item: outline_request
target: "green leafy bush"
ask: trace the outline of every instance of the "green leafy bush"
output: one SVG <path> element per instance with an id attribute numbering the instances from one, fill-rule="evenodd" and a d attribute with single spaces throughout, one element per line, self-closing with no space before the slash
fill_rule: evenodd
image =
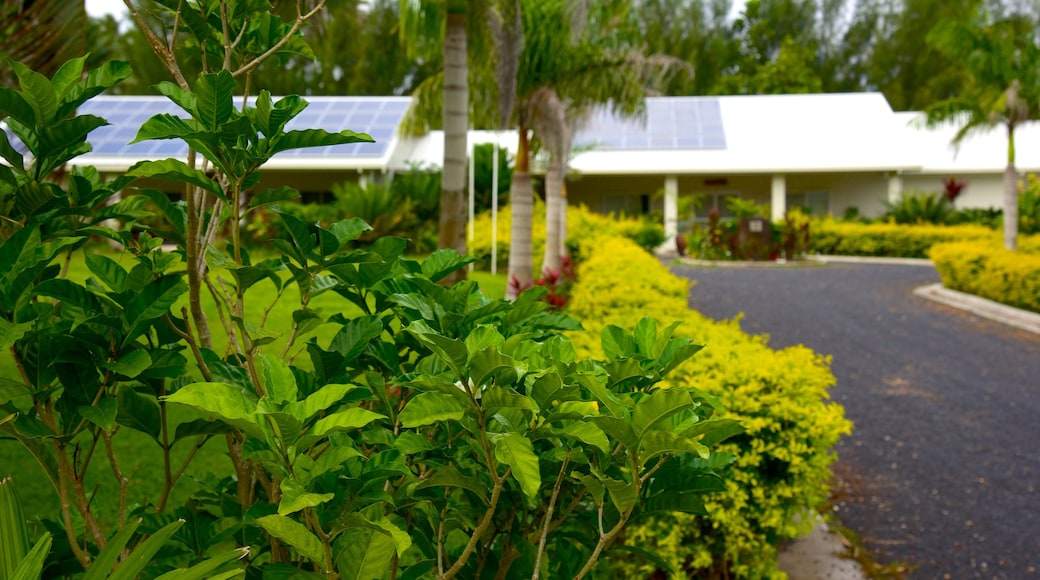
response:
<path id="1" fill-rule="evenodd" d="M 997 243 L 955 242 L 934 245 L 928 253 L 939 272 L 944 286 L 951 289 L 976 295 L 1019 308 L 1040 312 L 1040 256 L 1006 250 Z"/>
<path id="2" fill-rule="evenodd" d="M 807 533 L 812 521 L 811 514 L 827 500 L 834 444 L 851 429 L 841 406 L 828 400 L 828 389 L 835 383 L 826 359 L 801 346 L 772 351 L 764 338 L 745 335 L 736 322 L 715 323 L 687 308 L 688 285 L 628 240 L 616 238 L 584 239 L 583 260 L 568 312 L 583 321 L 587 331 L 573 335 L 580 356 L 597 356 L 599 349 L 595 337 L 604 324 L 627 325 L 642 315 L 681 321 L 678 333 L 708 347 L 670 375 L 675 384 L 691 384 L 720 399 L 727 411 L 723 417 L 738 420 L 747 427 L 747 432 L 718 447 L 736 459 L 725 473 L 726 491 L 709 496 L 705 502 L 708 518 L 668 514 L 629 530 L 624 538 L 629 547 L 653 549 L 661 563 L 690 576 L 755 578 L 780 577 L 776 564 L 777 543 Z M 629 577 L 648 574 L 654 564 L 631 564 L 617 573 Z"/>
<path id="3" fill-rule="evenodd" d="M 844 222 L 827 219 L 813 221 L 810 243 L 811 252 L 830 255 L 925 258 L 930 247 L 938 243 L 969 240 L 997 240 L 1000 234 L 992 229 L 977 225 L 942 226 L 934 225 L 901 225 L 886 223 L 865 224 Z"/>
<path id="4" fill-rule="evenodd" d="M 928 224 L 941 225 L 949 223 L 954 219 L 955 210 L 950 201 L 944 196 L 937 193 L 909 192 L 903 194 L 896 203 L 885 201 L 886 212 L 884 220 L 900 224 Z"/>

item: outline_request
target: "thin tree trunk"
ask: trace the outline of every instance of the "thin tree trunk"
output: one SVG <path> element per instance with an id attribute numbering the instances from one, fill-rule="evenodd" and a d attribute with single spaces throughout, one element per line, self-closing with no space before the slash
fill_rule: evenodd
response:
<path id="1" fill-rule="evenodd" d="M 559 253 L 561 260 L 568 257 L 569 251 L 566 243 L 568 234 L 567 223 L 568 199 L 565 178 L 561 182 L 561 205 L 559 215 L 559 226 L 560 230 L 559 243 Z"/>
<path id="2" fill-rule="evenodd" d="M 1018 174 L 1014 164 L 1008 164 L 1005 170 L 1004 177 L 1004 244 L 1007 249 L 1012 250 L 1017 250 L 1018 220 Z"/>
<path id="3" fill-rule="evenodd" d="M 1008 139 L 1007 164 L 1004 176 L 1004 243 L 1006 248 L 1010 250 L 1017 250 L 1018 223 L 1018 177 L 1015 165 L 1015 146 L 1014 133 L 1015 127 L 1013 123 L 1007 125 Z"/>
<path id="4" fill-rule="evenodd" d="M 562 190 L 563 186 L 563 166 L 557 155 L 554 153 L 546 174 L 546 236 L 542 267 L 542 271 L 560 271 L 562 259 L 561 250 L 561 216 L 563 211 L 562 206 L 564 202 Z"/>
<path id="5" fill-rule="evenodd" d="M 510 189 L 511 227 L 508 272 L 509 282 L 507 286 L 506 297 L 511 300 L 515 299 L 520 291 L 531 286 L 533 281 L 532 270 L 532 239 L 533 190 L 530 173 L 527 128 L 522 123 L 519 128 L 519 141 L 516 164 Z"/>
<path id="6" fill-rule="evenodd" d="M 443 120 L 445 140 L 439 227 L 439 248 L 454 249 L 463 255 L 467 253 L 465 224 L 467 212 L 465 185 L 466 181 L 466 153 L 468 122 L 468 80 L 467 75 L 466 18 L 465 13 L 448 13 L 447 18 L 447 27 L 444 44 L 444 93 Z M 445 283 L 452 283 L 466 278 L 466 269 L 460 269 L 446 279 Z"/>

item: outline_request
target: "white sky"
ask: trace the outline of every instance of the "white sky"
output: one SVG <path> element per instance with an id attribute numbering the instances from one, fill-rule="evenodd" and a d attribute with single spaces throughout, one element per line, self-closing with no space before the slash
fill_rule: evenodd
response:
<path id="1" fill-rule="evenodd" d="M 112 14 L 118 17 L 122 15 L 126 10 L 122 0 L 86 0 L 86 9 L 88 13 L 93 16 L 101 16 L 107 14 Z"/>

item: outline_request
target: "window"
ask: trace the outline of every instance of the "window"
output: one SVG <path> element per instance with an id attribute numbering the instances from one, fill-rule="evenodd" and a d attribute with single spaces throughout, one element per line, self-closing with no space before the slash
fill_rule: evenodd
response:
<path id="1" fill-rule="evenodd" d="M 788 209 L 799 208 L 813 216 L 820 217 L 824 217 L 830 214 L 830 194 L 826 191 L 809 191 L 805 192 L 794 192 L 786 194 L 786 204 Z"/>

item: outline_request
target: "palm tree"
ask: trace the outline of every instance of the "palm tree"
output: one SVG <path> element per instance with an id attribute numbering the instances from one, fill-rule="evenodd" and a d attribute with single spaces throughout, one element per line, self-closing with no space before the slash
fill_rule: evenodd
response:
<path id="1" fill-rule="evenodd" d="M 1015 164 L 1015 131 L 1024 122 L 1037 118 L 1040 99 L 1040 71 L 1036 68 L 1040 58 L 1040 50 L 1034 36 L 1035 24 L 1025 17 L 1014 17 L 991 22 L 984 12 L 974 21 L 945 20 L 938 25 L 928 35 L 929 42 L 956 62 L 962 63 L 966 78 L 959 96 L 938 102 L 927 108 L 927 123 L 933 126 L 947 121 L 961 125 L 952 142 L 956 144 L 975 132 L 1003 125 L 1008 137 L 1007 162 L 1004 177 L 1004 245 L 1011 250 L 1016 249 L 1018 229 L 1018 176 Z"/>
<path id="2" fill-rule="evenodd" d="M 87 16 L 84 0 L 4 0 L 0 5 L 0 56 L 6 56 L 23 63 L 31 69 L 50 77 L 65 62 L 83 55 L 86 51 L 86 25 Z M 18 86 L 11 67 L 0 65 L 0 86 Z"/>
<path id="3" fill-rule="evenodd" d="M 532 128 L 551 155 L 546 177 L 547 239 L 544 266 L 555 269 L 560 267 L 563 243 L 562 237 L 564 208 L 563 187 L 566 161 L 569 156 L 573 120 L 594 106 L 607 106 L 615 115 L 634 116 L 643 114 L 646 96 L 655 88 L 663 85 L 681 65 L 679 60 L 655 55 L 646 57 L 637 48 L 634 23 L 628 17 L 625 2 L 582 3 L 559 0 L 526 0 L 522 3 L 525 40 L 518 70 L 516 120 L 519 142 L 510 197 L 512 216 L 509 267 L 509 298 L 532 283 L 532 247 L 531 240 L 533 197 L 530 174 L 531 134 Z"/>

